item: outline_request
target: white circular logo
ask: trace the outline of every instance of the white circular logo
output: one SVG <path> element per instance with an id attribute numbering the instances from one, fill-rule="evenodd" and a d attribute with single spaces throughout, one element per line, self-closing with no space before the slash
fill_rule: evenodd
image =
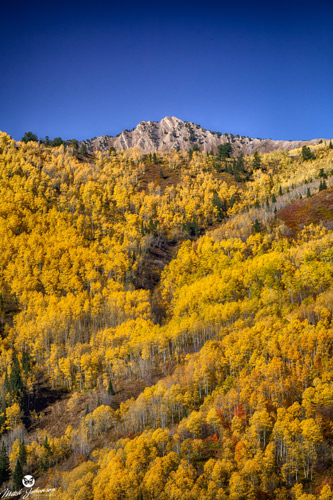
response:
<path id="1" fill-rule="evenodd" d="M 26 487 L 31 487 L 35 484 L 35 480 L 33 476 L 31 475 L 25 475 L 23 479 L 22 480 L 23 485 Z"/>

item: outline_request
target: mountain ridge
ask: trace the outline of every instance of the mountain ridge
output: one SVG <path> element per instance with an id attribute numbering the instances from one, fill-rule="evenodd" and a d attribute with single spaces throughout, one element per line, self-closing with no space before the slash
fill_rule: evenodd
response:
<path id="1" fill-rule="evenodd" d="M 256 152 L 266 153 L 278 150 L 283 150 L 287 151 L 307 145 L 317 145 L 322 139 L 315 139 L 307 141 L 289 141 L 268 139 L 254 138 L 208 130 L 195 123 L 181 120 L 176 117 L 165 116 L 160 122 L 152 121 L 142 121 L 132 130 L 125 129 L 116 136 L 104 135 L 79 142 L 91 152 L 98 150 L 103 151 L 113 148 L 117 150 L 125 150 L 133 147 L 141 149 L 144 153 L 163 152 L 177 150 L 188 151 L 192 149 L 216 153 L 218 146 L 227 143 L 231 143 L 233 157 L 239 154 L 250 155 Z"/>

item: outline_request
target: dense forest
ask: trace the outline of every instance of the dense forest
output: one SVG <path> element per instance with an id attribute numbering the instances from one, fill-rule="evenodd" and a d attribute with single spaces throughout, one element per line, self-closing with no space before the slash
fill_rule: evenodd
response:
<path id="1" fill-rule="evenodd" d="M 198 151 L 143 154 L 138 150 L 87 153 L 69 145 L 50 146 L 36 141 L 17 142 L 0 132 L 0 432 L 0 488 L 20 489 L 23 474 L 33 474 L 38 486 L 57 489 L 49 497 L 64 500 L 333 500 L 333 230 L 333 149 L 331 143 L 293 151 L 232 157 L 221 150 L 212 155 Z"/>

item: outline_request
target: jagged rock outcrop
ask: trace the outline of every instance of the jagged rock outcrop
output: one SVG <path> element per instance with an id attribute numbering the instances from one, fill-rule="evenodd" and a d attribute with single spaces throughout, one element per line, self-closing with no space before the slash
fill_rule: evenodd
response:
<path id="1" fill-rule="evenodd" d="M 316 145 L 321 139 L 316 139 L 309 141 L 288 141 L 254 138 L 212 131 L 203 128 L 199 125 L 189 122 L 181 120 L 175 117 L 165 117 L 159 122 L 152 121 L 140 122 L 134 130 L 125 130 L 115 137 L 105 135 L 90 140 L 82 141 L 87 147 L 89 151 L 106 150 L 113 146 L 116 150 L 127 149 L 134 147 L 139 148 L 146 153 L 169 151 L 175 149 L 187 151 L 194 148 L 198 148 L 203 151 L 216 153 L 218 145 L 230 142 L 233 148 L 233 156 L 237 156 L 241 152 L 245 155 L 249 155 L 257 152 L 269 152 L 277 150 L 289 150 L 307 145 Z"/>

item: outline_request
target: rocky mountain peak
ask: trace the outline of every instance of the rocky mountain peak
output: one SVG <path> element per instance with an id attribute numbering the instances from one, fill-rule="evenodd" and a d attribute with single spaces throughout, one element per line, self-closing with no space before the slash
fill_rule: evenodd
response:
<path id="1" fill-rule="evenodd" d="M 133 147 L 139 148 L 145 153 L 169 151 L 176 149 L 186 151 L 193 149 L 200 150 L 206 152 L 216 152 L 219 145 L 229 142 L 232 146 L 233 156 L 237 156 L 241 151 L 245 156 L 257 152 L 269 152 L 280 149 L 285 150 L 289 150 L 306 145 L 313 145 L 318 143 L 320 139 L 315 139 L 311 141 L 284 141 L 268 139 L 252 138 L 228 133 L 216 132 L 204 129 L 199 125 L 185 121 L 173 116 L 166 116 L 160 122 L 152 121 L 141 121 L 135 129 L 123 131 L 115 137 L 105 135 L 91 140 L 83 141 L 90 151 L 101 150 L 103 151 L 113 147 L 117 150 L 126 149 Z"/>

